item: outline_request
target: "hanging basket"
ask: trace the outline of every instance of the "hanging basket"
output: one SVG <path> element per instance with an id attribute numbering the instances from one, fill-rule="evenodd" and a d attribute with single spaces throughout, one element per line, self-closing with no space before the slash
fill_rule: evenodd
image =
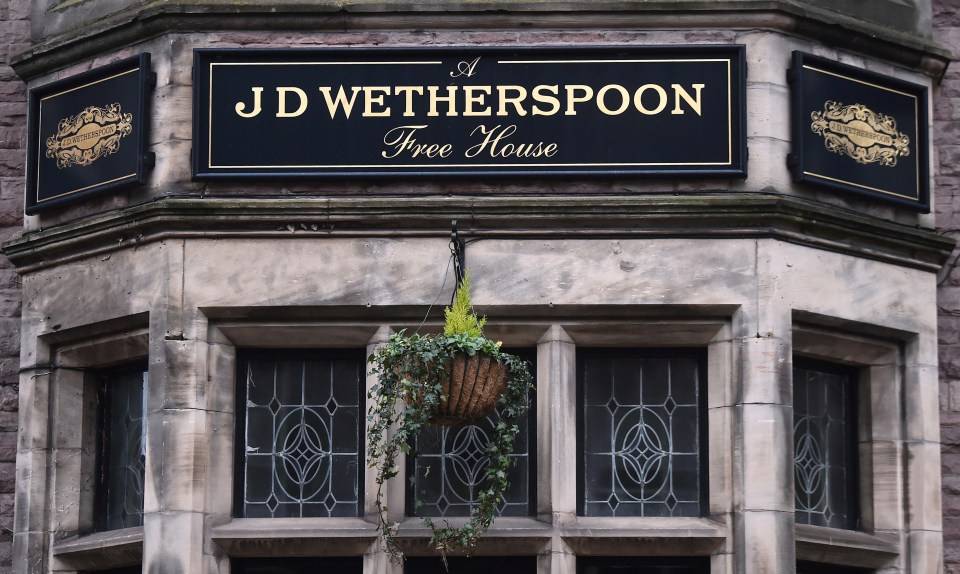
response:
<path id="1" fill-rule="evenodd" d="M 472 423 L 489 415 L 494 411 L 497 402 L 505 391 L 508 379 L 508 367 L 489 355 L 479 353 L 472 355 L 457 351 L 447 363 L 447 374 L 441 381 L 442 391 L 447 400 L 441 400 L 431 420 L 433 424 L 444 426 L 453 426 L 465 423 Z"/>
<path id="2" fill-rule="evenodd" d="M 385 482 L 401 473 L 398 458 L 408 453 L 414 455 L 415 437 L 428 425 L 452 426 L 477 421 L 499 408 L 500 417 L 484 449 L 489 461 L 483 473 L 483 484 L 468 522 L 461 526 L 437 526 L 427 517 L 423 523 L 433 533 L 429 543 L 442 557 L 454 550 L 469 551 L 493 521 L 510 482 L 508 478 L 513 459 L 510 455 L 520 427 L 516 421 L 528 407 L 527 394 L 533 383 L 528 364 L 523 359 L 502 351 L 498 342 L 465 334 L 447 335 L 406 336 L 401 332 L 395 334 L 369 358 L 371 373 L 378 379 L 367 396 L 373 401 L 368 410 L 367 455 L 376 469 L 378 526 L 388 553 L 397 561 L 403 560 L 403 551 L 396 541 L 396 524 L 389 519 L 382 497 Z"/>

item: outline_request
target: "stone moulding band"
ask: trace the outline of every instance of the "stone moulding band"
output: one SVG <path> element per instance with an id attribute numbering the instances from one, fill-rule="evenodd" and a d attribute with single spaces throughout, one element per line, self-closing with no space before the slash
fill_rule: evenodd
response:
<path id="1" fill-rule="evenodd" d="M 274 8 L 253 7 L 247 8 L 190 2 L 155 4 L 140 10 L 125 10 L 76 27 L 72 32 L 52 35 L 13 57 L 10 64 L 21 78 L 30 80 L 96 53 L 107 52 L 157 36 L 185 31 L 257 30 L 259 17 L 268 16 L 259 27 L 315 33 L 354 31 L 358 32 L 426 29 L 449 30 L 530 29 L 535 25 L 538 30 L 707 29 L 771 30 L 804 36 L 920 70 L 934 78 L 942 77 L 951 59 L 950 54 L 927 38 L 906 33 L 899 33 L 878 24 L 868 24 L 857 18 L 791 2 L 773 0 L 768 2 L 729 2 L 733 7 L 719 8 L 716 2 L 691 3 L 679 12 L 671 2 L 646 2 L 623 8 L 623 2 L 590 2 L 590 9 L 561 3 L 552 6 L 517 2 L 475 3 L 468 9 L 458 2 L 454 11 L 441 5 L 404 11 L 391 9 L 391 2 L 368 2 L 347 8 L 340 2 L 308 2 L 288 5 L 286 14 L 277 13 Z"/>
<path id="2" fill-rule="evenodd" d="M 561 203 L 550 197 L 476 198 L 422 198 L 414 203 L 402 198 L 322 198 L 312 199 L 168 198 L 96 216 L 53 228 L 29 232 L 2 245 L 3 252 L 23 274 L 71 261 L 104 254 L 166 239 L 221 238 L 305 239 L 312 237 L 448 237 L 450 220 L 459 219 L 461 231 L 469 232 L 470 236 L 502 239 L 677 238 L 719 239 L 770 238 L 936 273 L 948 258 L 956 242 L 935 232 L 878 220 L 846 210 L 791 197 L 751 193 L 719 196 L 565 197 Z"/>

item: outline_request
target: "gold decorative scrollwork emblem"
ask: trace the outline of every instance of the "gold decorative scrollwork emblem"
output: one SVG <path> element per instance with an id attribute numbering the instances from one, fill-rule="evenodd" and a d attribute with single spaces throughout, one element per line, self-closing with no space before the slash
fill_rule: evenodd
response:
<path id="1" fill-rule="evenodd" d="M 102 107 L 89 106 L 75 116 L 71 116 L 61 120 L 58 125 L 58 132 L 46 140 L 46 158 L 56 159 L 57 168 L 65 168 L 73 165 L 84 166 L 90 165 L 99 158 L 110 155 L 118 151 L 121 138 L 132 133 L 132 113 L 121 113 L 121 107 L 118 102 Z"/>
<path id="2" fill-rule="evenodd" d="M 892 167 L 896 165 L 899 157 L 910 155 L 909 147 L 910 141 L 908 136 L 897 131 L 895 118 L 877 113 L 861 104 L 844 105 L 840 102 L 826 101 L 822 112 L 818 111 L 811 113 L 811 128 L 813 132 L 824 137 L 826 148 L 835 153 L 848 156 L 861 164 L 879 163 L 880 165 Z"/>

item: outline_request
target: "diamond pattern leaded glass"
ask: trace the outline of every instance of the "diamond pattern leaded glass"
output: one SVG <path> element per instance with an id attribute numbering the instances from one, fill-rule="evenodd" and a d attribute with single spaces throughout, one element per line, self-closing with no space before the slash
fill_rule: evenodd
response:
<path id="1" fill-rule="evenodd" d="M 857 494 L 850 489 L 855 486 L 855 437 L 856 425 L 853 419 L 853 376 L 843 370 L 813 367 L 809 368 L 794 367 L 794 427 L 796 523 L 842 528 L 855 528 Z"/>
<path id="2" fill-rule="evenodd" d="M 702 353 L 697 351 L 661 353 L 650 350 L 616 350 L 588 349 L 579 353 L 580 413 L 580 512 L 587 516 L 699 516 L 704 511 L 706 478 L 701 431 L 703 409 L 701 403 L 703 383 Z"/>
<path id="3" fill-rule="evenodd" d="M 98 496 L 103 513 L 97 520 L 101 530 L 112 530 L 143 525 L 144 478 L 145 472 L 145 437 L 144 410 L 147 372 L 125 370 L 106 374 L 103 378 L 103 423 L 102 482 Z"/>
<path id="4" fill-rule="evenodd" d="M 340 357 L 299 359 L 251 358 L 245 362 L 241 393 L 246 394 L 243 426 L 242 515 L 246 517 L 279 517 L 358 516 L 360 511 L 360 445 L 361 415 L 360 390 L 363 384 L 364 364 L 362 355 L 349 356 L 345 353 Z"/>
<path id="5" fill-rule="evenodd" d="M 457 517 L 468 516 L 479 497 L 483 476 L 489 461 L 484 450 L 499 418 L 499 412 L 495 413 L 476 424 L 456 427 L 427 427 L 417 438 L 415 450 L 417 455 L 409 467 L 412 471 L 407 507 L 409 514 L 434 517 Z M 525 516 L 531 514 L 530 460 L 532 443 L 530 433 L 532 412 L 528 407 L 526 415 L 517 422 L 520 430 L 511 456 L 514 463 L 509 475 L 510 485 L 498 509 L 501 516 Z"/>

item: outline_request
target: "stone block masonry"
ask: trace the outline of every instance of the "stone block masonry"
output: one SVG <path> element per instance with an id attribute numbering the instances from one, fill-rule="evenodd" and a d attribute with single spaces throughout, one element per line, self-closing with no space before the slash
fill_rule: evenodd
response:
<path id="1" fill-rule="evenodd" d="M 941 390 L 941 439 L 942 443 L 944 567 L 946 574 L 960 574 L 960 468 L 960 369 L 960 339 L 956 334 L 960 321 L 960 300 L 955 296 L 960 290 L 960 267 L 955 253 L 947 267 L 942 272 L 938 296 L 939 328 L 939 355 Z M 960 239 L 960 165 L 957 142 L 960 135 L 960 71 L 954 61 L 932 95 L 934 104 L 934 149 L 939 150 L 934 156 L 936 223 L 941 233 Z M 955 55 L 960 54 L 960 3 L 949 0 L 934 1 L 934 38 Z"/>
<path id="2" fill-rule="evenodd" d="M 959 248 L 942 274 L 939 294 L 941 442 L 943 485 L 944 571 L 948 574 L 960 574 L 960 252 Z M 29 46 L 31 0 L 4 0 L 0 5 L 0 242 L 19 235 L 22 228 L 25 148 L 26 144 L 26 87 L 8 64 L 12 56 Z M 20 280 L 9 261 L 0 256 L 0 573 L 12 570 L 11 550 L 18 407 L 18 385 L 21 299 Z M 936 220 L 941 233 L 960 240 L 960 66 L 955 61 L 932 94 L 934 105 L 934 160 Z M 934 36 L 939 44 L 960 56 L 960 0 L 934 0 Z M 734 42 L 733 33 L 700 31 L 693 33 L 677 32 L 678 42 Z M 472 43 L 503 42 L 507 32 L 473 33 Z M 360 43 L 373 44 L 386 42 L 389 35 L 370 32 Z M 302 34 L 292 34 L 286 39 L 278 32 L 275 42 L 297 44 Z M 236 33 L 222 40 L 246 46 L 244 35 Z M 564 43 L 565 37 L 550 37 L 544 34 L 543 43 Z M 355 33 L 342 35 L 342 43 L 354 43 L 359 39 Z M 597 41 L 616 41 L 615 31 L 598 37 Z M 336 45 L 335 35 L 329 34 L 328 42 Z M 626 40 L 633 41 L 636 35 L 625 35 Z M 260 36 L 250 35 L 252 42 Z"/>
<path id="3" fill-rule="evenodd" d="M 29 0 L 10 0 L 0 7 L 0 238 L 6 240 L 19 234 L 22 228 L 25 147 L 26 143 L 26 87 L 9 65 L 10 58 L 27 45 L 29 30 Z M 12 535 L 14 504 L 14 485 L 17 433 L 19 353 L 20 281 L 11 264 L 6 258 L 0 258 L 0 572 L 8 571 L 12 566 Z"/>

